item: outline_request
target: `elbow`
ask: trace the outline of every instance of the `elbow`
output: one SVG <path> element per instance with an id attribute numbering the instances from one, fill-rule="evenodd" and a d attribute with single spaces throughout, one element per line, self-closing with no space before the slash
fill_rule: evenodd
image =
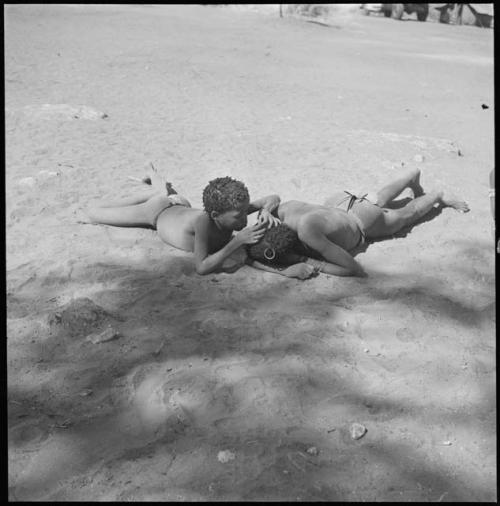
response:
<path id="1" fill-rule="evenodd" d="M 366 273 L 361 266 L 357 265 L 353 265 L 355 266 L 345 266 L 343 267 L 344 271 L 344 276 L 351 277 L 367 277 Z"/>
<path id="2" fill-rule="evenodd" d="M 204 268 L 200 266 L 196 266 L 195 270 L 198 275 L 204 275 L 208 274 L 208 271 Z"/>
<path id="3" fill-rule="evenodd" d="M 279 195 L 276 194 L 271 196 L 274 202 L 273 203 L 273 207 L 274 209 L 278 207 L 281 201 L 281 199 Z"/>
<path id="4" fill-rule="evenodd" d="M 210 269 L 206 267 L 202 264 L 196 264 L 195 266 L 195 270 L 198 275 L 206 275 L 210 273 L 211 271 Z"/>
<path id="5" fill-rule="evenodd" d="M 367 273 L 364 271 L 362 267 L 358 267 L 353 271 L 352 275 L 355 276 L 363 278 L 365 278 L 367 277 Z"/>

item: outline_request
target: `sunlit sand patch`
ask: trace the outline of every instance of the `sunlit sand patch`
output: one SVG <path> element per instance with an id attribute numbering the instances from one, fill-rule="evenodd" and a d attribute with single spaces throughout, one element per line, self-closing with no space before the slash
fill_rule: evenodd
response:
<path id="1" fill-rule="evenodd" d="M 44 104 L 40 105 L 35 105 L 25 106 L 21 111 L 23 115 L 31 120 L 39 120 L 61 119 L 72 120 L 76 119 L 93 120 L 104 119 L 108 117 L 106 113 L 84 105 L 52 104 Z"/>
<path id="2" fill-rule="evenodd" d="M 361 129 L 357 129 L 346 132 L 348 136 L 354 135 L 356 137 L 369 142 L 384 140 L 392 142 L 406 142 L 420 149 L 436 149 L 444 151 L 457 153 L 458 147 L 455 142 L 449 139 L 443 138 L 422 136 L 405 134 L 401 134 L 393 132 L 380 132 Z"/>
<path id="3" fill-rule="evenodd" d="M 493 66 L 494 62 L 493 58 L 486 56 L 478 56 L 472 57 L 464 55 L 452 54 L 443 54 L 435 53 L 437 54 L 425 53 L 398 53 L 403 54 L 408 57 L 419 57 L 433 59 L 443 60 L 449 62 L 462 63 L 468 65 L 489 66 Z"/>

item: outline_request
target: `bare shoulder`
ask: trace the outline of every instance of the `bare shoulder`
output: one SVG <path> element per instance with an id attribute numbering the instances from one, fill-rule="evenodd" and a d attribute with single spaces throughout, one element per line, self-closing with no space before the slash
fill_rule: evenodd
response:
<path id="1" fill-rule="evenodd" d="M 302 214 L 297 222 L 297 231 L 299 236 L 309 232 L 316 232 L 321 229 L 324 223 L 324 217 L 320 214 L 314 211 L 310 211 Z"/>
<path id="2" fill-rule="evenodd" d="M 282 202 L 279 206 L 291 209 L 292 209 L 309 205 L 309 204 L 306 203 L 302 201 L 294 200 L 288 200 L 290 201 Z"/>
<path id="3" fill-rule="evenodd" d="M 198 229 L 204 229 L 208 230 L 211 228 L 212 224 L 212 220 L 211 220 L 206 212 L 200 210 L 196 215 L 193 215 L 193 219 L 195 227 Z"/>
<path id="4" fill-rule="evenodd" d="M 307 203 L 302 201 L 294 200 L 290 200 L 280 205 L 280 209 L 284 213 L 289 215 L 293 215 L 297 217 L 315 209 L 321 207 L 314 204 Z"/>

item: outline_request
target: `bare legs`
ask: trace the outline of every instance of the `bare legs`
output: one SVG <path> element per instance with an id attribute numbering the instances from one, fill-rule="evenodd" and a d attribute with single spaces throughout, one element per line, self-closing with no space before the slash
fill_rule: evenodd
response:
<path id="1" fill-rule="evenodd" d="M 405 227 L 413 224 L 424 216 L 438 203 L 443 207 L 451 207 L 461 212 L 468 212 L 469 208 L 466 202 L 452 197 L 445 197 L 443 192 L 433 192 L 426 194 L 420 183 L 420 170 L 415 169 L 381 189 L 377 194 L 377 206 L 382 209 L 370 211 L 365 203 L 359 203 L 354 210 L 367 226 L 365 231 L 368 238 L 376 238 L 391 235 Z M 415 198 L 401 209 L 387 209 L 386 206 L 406 188 L 410 188 L 413 192 Z"/>
<path id="2" fill-rule="evenodd" d="M 173 187 L 171 183 L 167 181 L 159 174 L 157 170 L 152 163 L 153 162 L 148 162 L 147 167 L 148 172 L 148 176 L 142 180 L 147 184 L 150 184 L 157 193 L 163 193 L 166 191 L 166 195 L 177 194 L 177 192 Z"/>
<path id="3" fill-rule="evenodd" d="M 187 207 L 191 207 L 191 205 L 187 199 L 178 194 L 178 192 L 173 188 L 172 183 L 168 182 L 161 176 L 159 174 L 156 169 L 150 161 L 148 167 L 149 172 L 149 176 L 142 180 L 147 184 L 151 184 L 158 193 L 162 193 L 166 191 L 166 195 L 169 197 L 173 204 L 183 205 Z"/>
<path id="4" fill-rule="evenodd" d="M 420 169 L 416 169 L 409 172 L 397 180 L 387 185 L 377 193 L 377 205 L 380 207 L 386 207 L 386 205 L 400 195 L 404 189 L 408 188 L 412 189 L 415 198 L 422 196 L 425 192 L 420 184 Z"/>
<path id="5" fill-rule="evenodd" d="M 99 224 L 103 224 L 121 227 L 150 227 L 155 226 L 156 218 L 162 210 L 172 205 L 169 199 L 166 195 L 154 195 L 144 202 L 131 205 L 127 205 L 100 207 L 88 207 L 87 214 L 90 223 Z"/>
<path id="6" fill-rule="evenodd" d="M 86 212 L 88 220 L 80 222 L 83 223 L 104 224 L 122 227 L 154 227 L 156 224 L 156 220 L 161 211 L 174 204 L 182 204 L 190 207 L 189 202 L 181 196 L 173 189 L 172 185 L 162 178 L 152 164 L 148 164 L 149 175 L 147 179 L 153 188 L 152 191 L 144 192 L 138 195 L 114 201 L 107 201 L 101 202 L 97 205 L 89 207 Z"/>

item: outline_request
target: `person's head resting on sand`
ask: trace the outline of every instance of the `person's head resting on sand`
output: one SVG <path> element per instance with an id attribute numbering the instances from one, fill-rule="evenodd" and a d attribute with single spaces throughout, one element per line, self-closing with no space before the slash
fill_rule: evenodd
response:
<path id="1" fill-rule="evenodd" d="M 205 188 L 203 192 L 203 201 L 204 209 L 212 220 L 221 228 L 231 230 L 242 230 L 247 224 L 247 216 L 250 199 L 248 190 L 243 183 L 230 177 L 226 176 L 211 180 Z"/>
<path id="2" fill-rule="evenodd" d="M 283 263 L 286 254 L 293 252 L 298 240 L 297 234 L 285 224 L 281 223 L 268 229 L 267 229 L 262 239 L 258 243 L 247 246 L 248 256 L 254 260 L 273 265 Z"/>

